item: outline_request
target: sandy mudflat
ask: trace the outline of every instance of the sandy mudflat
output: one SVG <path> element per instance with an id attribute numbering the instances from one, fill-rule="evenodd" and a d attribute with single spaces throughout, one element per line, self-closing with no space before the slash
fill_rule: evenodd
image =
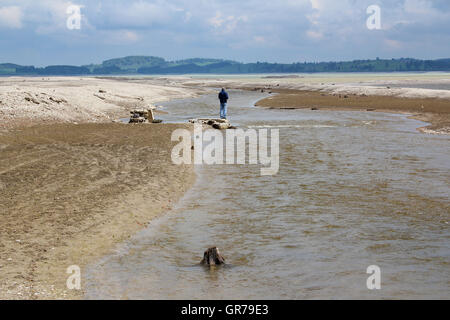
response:
<path id="1" fill-rule="evenodd" d="M 0 78 L 0 299 L 34 299 L 81 298 L 82 292 L 66 291 L 67 267 L 73 265 L 84 266 L 90 261 L 108 252 L 118 243 L 143 228 L 150 220 L 166 211 L 190 186 L 194 179 L 193 167 L 173 166 L 170 156 L 172 144 L 170 140 L 172 131 L 181 126 L 168 124 L 137 126 L 111 123 L 129 115 L 130 110 L 177 98 L 195 97 L 204 91 L 163 82 L 67 77 L 39 78 Z"/>
<path id="2" fill-rule="evenodd" d="M 28 126 L 37 123 L 73 123 L 94 122 L 99 123 L 110 122 L 129 115 L 129 111 L 134 108 L 144 108 L 156 103 L 178 98 L 185 98 L 194 97 L 203 92 L 201 89 L 186 88 L 165 82 L 139 81 L 122 81 L 118 79 L 109 79 L 66 77 L 38 78 L 24 77 L 10 77 L 0 78 L 0 130 L 16 126 Z"/>
<path id="3" fill-rule="evenodd" d="M 374 111 L 390 112 L 411 114 L 414 118 L 422 121 L 432 123 L 421 131 L 432 133 L 441 133 L 450 134 L 450 100 L 446 99 L 428 98 L 404 98 L 389 96 L 375 96 L 351 94 L 339 94 L 314 91 L 286 90 L 273 90 L 278 94 L 267 98 L 258 102 L 257 106 L 282 109 L 285 108 L 316 108 L 322 110 L 349 110 Z"/>
<path id="4" fill-rule="evenodd" d="M 184 86 L 203 87 L 221 87 L 269 92 L 275 94 L 257 103 L 258 106 L 273 108 L 319 108 L 323 110 L 370 110 L 387 112 L 411 114 L 415 119 L 431 123 L 431 125 L 420 129 L 422 132 L 433 133 L 450 134 L 450 89 L 427 89 L 421 87 L 450 88 L 450 73 L 397 74 L 319 74 L 296 76 L 283 75 L 279 76 L 225 77 L 213 79 L 209 78 L 202 78 L 188 79 L 179 77 L 173 79 Z"/>
<path id="5" fill-rule="evenodd" d="M 111 123 L 122 117 L 127 117 L 131 109 L 178 98 L 194 97 L 211 90 L 204 88 L 220 87 L 261 90 L 279 93 L 259 102 L 260 106 L 280 108 L 299 108 L 310 107 L 359 110 L 374 109 L 381 111 L 407 112 L 433 124 L 429 130 L 450 132 L 448 90 L 395 89 L 325 85 L 304 85 L 305 79 L 222 80 L 218 79 L 197 80 L 184 77 L 154 78 L 144 79 L 59 77 L 55 78 L 0 78 L 0 299 L 34 299 L 81 298 L 84 293 L 66 290 L 67 267 L 73 265 L 83 267 L 91 261 L 109 252 L 116 243 L 123 241 L 142 228 L 155 217 L 162 214 L 184 194 L 194 180 L 193 168 L 173 165 L 169 155 L 174 144 L 169 140 L 173 130 L 188 125 L 145 125 L 139 126 Z"/>
<path id="6" fill-rule="evenodd" d="M 77 264 L 82 268 L 93 259 L 107 253 L 115 244 L 124 240 L 142 228 L 153 218 L 160 215 L 179 199 L 194 181 L 194 175 L 192 166 L 176 166 L 171 163 L 171 149 L 174 144 L 170 141 L 172 130 L 189 125 L 166 125 L 82 124 L 78 125 L 58 124 L 16 129 L 0 135 L 0 252 L 0 299 L 30 299 L 81 298 L 82 292 L 66 291 L 67 267 Z"/>

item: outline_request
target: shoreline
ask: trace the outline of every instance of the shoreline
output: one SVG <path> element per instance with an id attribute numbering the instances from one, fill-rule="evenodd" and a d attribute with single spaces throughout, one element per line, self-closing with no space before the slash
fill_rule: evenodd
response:
<path id="1" fill-rule="evenodd" d="M 450 134 L 450 100 L 445 99 L 427 98 L 403 98 L 388 96 L 377 96 L 350 94 L 341 94 L 313 91 L 276 89 L 272 91 L 275 95 L 258 101 L 255 106 L 276 109 L 307 109 L 320 110 L 382 112 L 401 114 L 406 114 L 410 118 L 431 124 L 418 129 L 420 132 L 438 134 Z"/>
<path id="2" fill-rule="evenodd" d="M 39 124 L 68 123 L 76 124 L 81 123 L 112 123 L 123 117 L 129 117 L 129 110 L 146 108 L 151 106 L 156 107 L 155 113 L 162 112 L 155 104 L 179 98 L 192 98 L 203 94 L 206 90 L 199 88 L 190 88 L 174 83 L 121 81 L 113 79 L 103 79 L 76 77 L 42 78 L 13 77 L 15 78 L 0 78 L 0 132 L 17 127 L 27 127 Z"/>
<path id="3" fill-rule="evenodd" d="M 450 87 L 450 80 L 446 74 L 433 76 L 429 74 L 417 75 L 412 75 L 407 79 L 380 79 L 376 73 L 370 77 L 358 74 L 353 77 L 345 77 L 334 75 L 335 79 L 319 75 L 292 78 L 288 76 L 277 77 L 249 78 L 243 76 L 237 79 L 217 78 L 171 77 L 169 83 L 176 83 L 185 87 L 190 87 L 199 89 L 224 87 L 230 89 L 253 91 L 259 91 L 272 94 L 271 97 L 264 98 L 257 102 L 256 106 L 281 109 L 301 109 L 316 108 L 321 110 L 352 111 L 377 111 L 400 114 L 405 114 L 414 119 L 429 123 L 430 125 L 418 129 L 421 133 L 436 134 L 450 134 L 450 90 L 444 88 Z M 431 89 L 419 88 L 424 84 L 442 89 Z"/>

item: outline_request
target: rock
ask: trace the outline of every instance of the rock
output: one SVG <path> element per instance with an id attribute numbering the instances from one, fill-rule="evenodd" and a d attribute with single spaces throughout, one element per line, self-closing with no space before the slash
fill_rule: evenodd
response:
<path id="1" fill-rule="evenodd" d="M 27 97 L 25 97 L 25 100 L 29 102 L 33 102 L 35 104 L 40 104 L 40 102 L 33 98 Z"/>
<path id="2" fill-rule="evenodd" d="M 94 94 L 94 96 L 102 100 L 105 100 L 107 98 L 97 95 L 98 94 Z"/>
<path id="3" fill-rule="evenodd" d="M 59 104 L 64 102 L 68 102 L 66 100 L 62 99 L 58 99 L 51 97 L 48 99 Z"/>
<path id="4" fill-rule="evenodd" d="M 230 128 L 230 124 L 228 123 L 215 123 L 211 126 L 215 129 L 221 130 L 225 130 Z"/>
<path id="5" fill-rule="evenodd" d="M 189 120 L 190 123 L 206 125 L 208 125 L 214 128 L 214 129 L 223 130 L 230 129 L 231 125 L 229 121 L 226 119 L 193 119 Z"/>
<path id="6" fill-rule="evenodd" d="M 148 120 L 149 122 L 153 122 L 155 120 L 153 110 L 151 109 L 149 109 L 147 115 L 148 113 Z"/>
<path id="7" fill-rule="evenodd" d="M 204 252 L 204 256 L 202 261 L 201 262 L 202 265 L 206 265 L 210 266 L 217 265 L 221 265 L 225 264 L 225 260 L 224 258 L 220 253 L 218 248 L 217 247 L 213 247 L 208 249 Z"/>
<path id="8" fill-rule="evenodd" d="M 99 93 L 106 93 L 106 91 L 105 90 L 101 90 L 100 88 Z"/>
<path id="9" fill-rule="evenodd" d="M 131 114 L 130 123 L 154 123 L 155 119 L 154 117 L 153 110 L 149 109 L 148 110 L 142 109 L 137 109 L 139 110 L 134 110 L 130 111 Z M 156 122 L 159 123 L 161 122 Z"/>
<path id="10" fill-rule="evenodd" d="M 310 109 L 313 111 L 317 111 L 318 109 L 319 108 L 314 108 L 316 107 Z"/>

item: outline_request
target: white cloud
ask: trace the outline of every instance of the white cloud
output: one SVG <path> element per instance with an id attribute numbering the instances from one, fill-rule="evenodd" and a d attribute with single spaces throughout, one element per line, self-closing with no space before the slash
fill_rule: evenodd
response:
<path id="1" fill-rule="evenodd" d="M 209 24 L 214 27 L 214 29 L 220 33 L 227 34 L 231 33 L 235 30 L 239 23 L 248 21 L 248 17 L 244 15 L 242 16 L 236 17 L 232 15 L 224 17 L 220 12 L 216 12 L 216 15 L 208 20 Z"/>
<path id="2" fill-rule="evenodd" d="M 316 31 L 310 30 L 306 32 L 307 36 L 312 39 L 317 40 L 318 40 L 322 39 L 324 35 L 323 34 L 323 33 Z"/>
<path id="3" fill-rule="evenodd" d="M 137 32 L 125 29 L 123 30 L 100 31 L 99 43 L 107 44 L 111 45 L 129 45 L 137 42 L 140 38 L 139 34 Z"/>
<path id="4" fill-rule="evenodd" d="M 21 8 L 17 6 L 10 6 L 8 7 L 0 7 L 0 28 L 2 27 L 16 29 L 21 29 L 23 26 L 22 20 L 23 16 Z"/>
<path id="5" fill-rule="evenodd" d="M 80 56 L 86 55 L 85 60 L 92 60 L 89 55 L 93 47 L 95 55 L 102 50 L 110 55 L 109 45 L 117 44 L 114 55 L 144 53 L 179 58 L 197 56 L 221 57 L 246 61 L 260 60 L 279 61 L 319 60 L 361 58 L 381 56 L 393 57 L 404 56 L 422 57 L 431 54 L 438 56 L 450 55 L 450 13 L 450 0 L 444 0 L 259 0 L 43 0 L 0 0 L 0 38 L 11 45 L 2 49 L 2 54 L 14 57 L 14 50 L 18 45 L 8 28 L 23 28 L 20 32 L 21 42 L 26 44 L 33 40 L 48 40 L 47 44 L 55 47 L 55 56 L 70 47 L 60 45 L 76 43 Z M 69 32 L 66 27 L 67 14 L 66 9 L 69 4 L 83 5 L 81 30 Z M 382 31 L 372 32 L 366 28 L 367 6 L 378 3 L 382 11 Z M 36 56 L 47 56 L 43 48 L 35 46 Z"/>

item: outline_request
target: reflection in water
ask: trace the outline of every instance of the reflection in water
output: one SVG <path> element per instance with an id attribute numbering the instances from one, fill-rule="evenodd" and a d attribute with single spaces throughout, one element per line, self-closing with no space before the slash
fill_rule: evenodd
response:
<path id="1" fill-rule="evenodd" d="M 375 298 L 448 298 L 450 281 L 449 258 L 450 254 L 449 225 L 450 140 L 448 136 L 423 135 L 414 131 L 421 123 L 398 115 L 364 112 L 327 112 L 303 110 L 270 110 L 251 107 L 252 103 L 262 97 L 257 92 L 231 92 L 230 111 L 233 123 L 243 127 L 261 128 L 272 127 L 280 129 L 280 173 L 274 177 L 260 176 L 259 166 L 197 166 L 198 179 L 195 185 L 172 212 L 152 222 L 148 228 L 123 245 L 113 254 L 89 267 L 86 298 L 173 299 L 260 299 Z M 164 117 L 166 121 L 182 121 L 196 117 L 217 116 L 218 108 L 215 94 L 192 100 L 176 101 L 165 105 L 171 114 Z M 199 265 L 204 250 L 210 246 L 218 246 L 231 267 L 208 269 Z M 366 268 L 371 265 L 380 265 L 382 273 L 382 291 L 369 291 L 366 286 Z"/>

